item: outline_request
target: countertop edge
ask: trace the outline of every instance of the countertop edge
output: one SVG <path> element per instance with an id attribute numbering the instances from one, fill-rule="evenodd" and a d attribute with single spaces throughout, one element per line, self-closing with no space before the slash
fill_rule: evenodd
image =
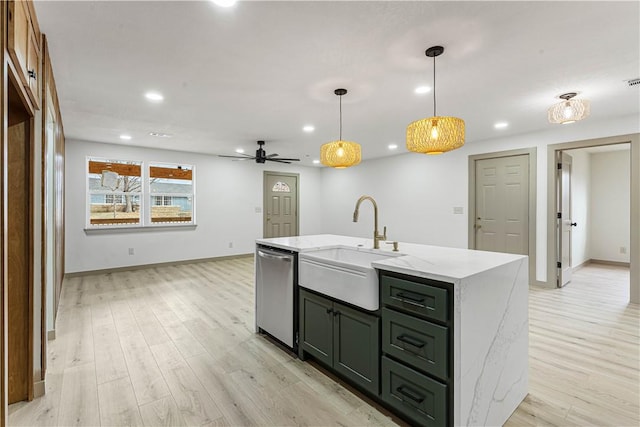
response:
<path id="1" fill-rule="evenodd" d="M 459 281 L 527 257 L 526 255 L 486 252 L 460 248 L 440 247 L 429 245 L 406 243 L 400 242 L 400 256 L 393 256 L 391 250 L 380 249 L 381 253 L 389 252 L 390 256 L 386 259 L 372 262 L 372 267 L 378 270 L 382 270 L 419 277 L 448 281 Z M 256 245 L 263 245 L 294 252 L 302 253 L 334 247 L 350 247 L 372 250 L 372 239 L 327 234 L 323 235 L 298 236 L 272 239 L 265 238 L 256 240 Z M 451 260 L 459 256 L 458 264 L 452 265 Z M 440 250 L 446 254 L 440 256 Z M 439 251 L 436 256 L 433 251 Z M 460 271 L 456 272 L 457 267 Z"/>

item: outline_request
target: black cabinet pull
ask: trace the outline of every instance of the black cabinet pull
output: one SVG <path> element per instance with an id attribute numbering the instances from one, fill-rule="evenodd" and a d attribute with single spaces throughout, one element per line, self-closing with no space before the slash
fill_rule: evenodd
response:
<path id="1" fill-rule="evenodd" d="M 341 313 L 339 311 L 335 310 L 334 311 L 333 315 L 336 316 L 340 315 Z"/>
<path id="2" fill-rule="evenodd" d="M 406 397 L 417 403 L 422 403 L 424 400 L 424 396 L 422 396 L 418 393 L 411 389 L 405 386 L 401 386 L 396 389 L 397 392 L 405 397 Z"/>
<path id="3" fill-rule="evenodd" d="M 327 314 L 329 314 L 333 312 L 334 310 L 331 308 L 327 308 L 326 311 Z"/>
<path id="4" fill-rule="evenodd" d="M 425 343 L 415 338 L 405 334 L 404 334 L 397 336 L 397 340 L 405 343 L 410 345 L 414 347 L 420 348 L 424 347 Z"/>
<path id="5" fill-rule="evenodd" d="M 412 302 L 420 303 L 424 302 L 425 299 L 419 295 L 406 293 L 404 292 L 398 292 L 396 295 L 401 298 L 405 299 Z"/>
<path id="6" fill-rule="evenodd" d="M 36 74 L 35 70 L 28 70 L 28 76 L 31 78 L 36 79 Z"/>

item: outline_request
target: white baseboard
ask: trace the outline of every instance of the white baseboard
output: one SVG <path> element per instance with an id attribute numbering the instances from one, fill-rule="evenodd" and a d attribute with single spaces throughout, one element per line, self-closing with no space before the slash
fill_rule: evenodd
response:
<path id="1" fill-rule="evenodd" d="M 591 259 L 590 262 L 596 264 L 606 265 L 617 266 L 625 267 L 629 268 L 630 266 L 630 262 L 626 262 L 612 261 L 605 260 Z"/>
<path id="2" fill-rule="evenodd" d="M 46 388 L 45 387 L 45 380 L 41 380 L 34 383 L 33 392 L 33 397 L 36 398 L 43 396 L 45 393 Z"/>
<path id="3" fill-rule="evenodd" d="M 138 270 L 151 268 L 198 263 L 213 261 L 217 261 L 234 259 L 252 257 L 253 253 L 243 254 L 198 259 L 159 263 L 138 265 L 121 267 L 106 269 L 87 271 L 68 273 L 65 274 L 64 278 L 82 277 L 83 276 L 109 273 Z"/>

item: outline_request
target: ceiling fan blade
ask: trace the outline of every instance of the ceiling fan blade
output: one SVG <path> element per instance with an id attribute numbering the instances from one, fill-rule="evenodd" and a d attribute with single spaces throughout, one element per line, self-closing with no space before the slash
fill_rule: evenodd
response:
<path id="1" fill-rule="evenodd" d="M 272 154 L 270 154 L 265 157 L 271 158 L 272 157 L 276 157 L 279 155 L 276 153 Z"/>
<path id="2" fill-rule="evenodd" d="M 294 158 L 278 158 L 274 160 L 278 160 L 295 161 L 300 161 L 300 159 Z"/>
<path id="3" fill-rule="evenodd" d="M 218 157 L 228 158 L 247 159 L 255 159 L 255 157 L 250 155 L 244 155 L 240 156 L 236 155 L 218 155 Z"/>
<path id="4" fill-rule="evenodd" d="M 286 163 L 289 164 L 292 162 L 283 159 L 279 159 L 267 158 L 264 160 L 270 161 L 282 163 Z"/>

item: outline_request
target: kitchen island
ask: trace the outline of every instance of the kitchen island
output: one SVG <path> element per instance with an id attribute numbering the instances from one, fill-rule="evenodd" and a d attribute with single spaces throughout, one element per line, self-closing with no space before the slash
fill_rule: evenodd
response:
<path id="1" fill-rule="evenodd" d="M 363 390 L 411 421 L 422 425 L 502 425 L 525 397 L 528 389 L 528 265 L 526 256 L 404 243 L 399 243 L 399 252 L 393 252 L 391 244 L 372 251 L 373 241 L 369 239 L 332 235 L 316 235 L 256 240 L 257 244 L 297 253 L 304 262 L 304 255 L 329 248 L 341 248 L 373 252 L 380 256 L 371 265 L 379 276 L 380 290 L 377 305 L 363 309 L 328 293 L 318 292 L 317 287 L 305 282 L 305 274 L 300 274 L 300 357 L 311 356 L 321 361 Z M 370 357 L 364 364 L 348 348 L 333 357 L 335 364 L 331 367 L 331 356 L 325 361 L 322 346 L 313 341 L 319 320 L 310 314 L 324 302 L 328 316 L 344 313 L 345 320 L 356 319 L 343 331 L 334 328 L 332 345 L 340 345 L 339 333 L 349 338 L 345 344 L 362 338 L 363 328 L 354 336 L 348 337 L 349 330 L 354 331 L 367 319 L 371 319 L 367 332 L 370 336 L 368 343 L 378 347 L 365 353 Z M 305 323 L 313 322 L 313 330 L 305 327 Z M 364 365 L 362 374 L 357 368 Z"/>

